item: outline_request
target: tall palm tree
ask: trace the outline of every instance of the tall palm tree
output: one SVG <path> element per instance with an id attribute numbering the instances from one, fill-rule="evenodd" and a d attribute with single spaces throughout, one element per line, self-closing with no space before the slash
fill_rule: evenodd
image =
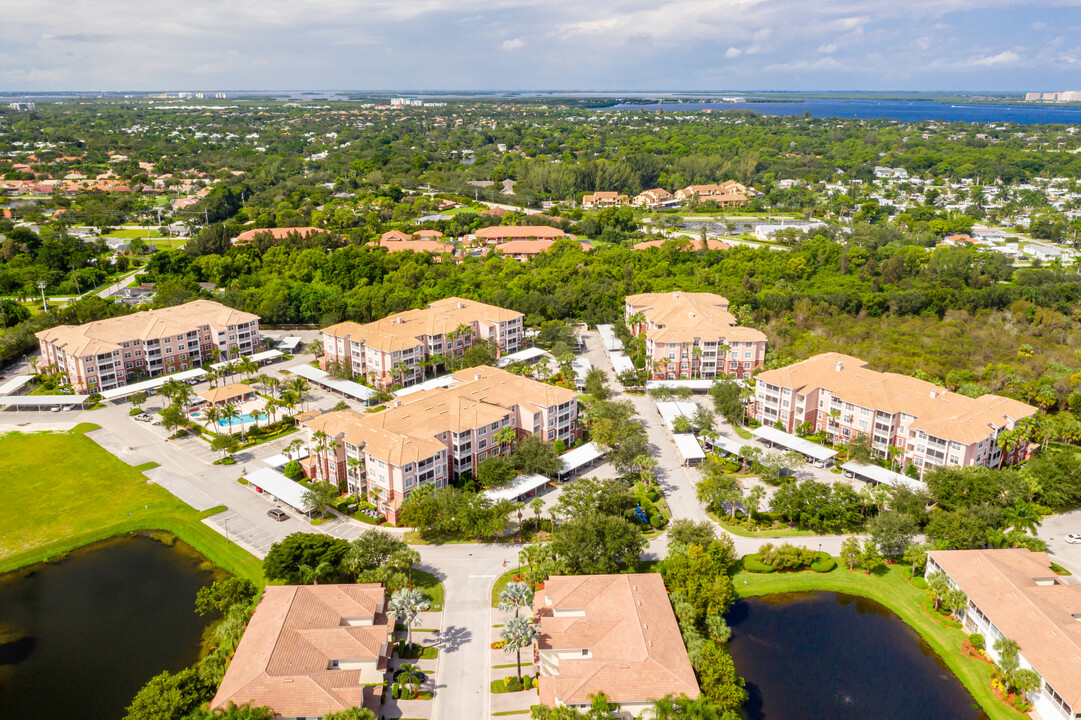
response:
<path id="1" fill-rule="evenodd" d="M 247 356 L 241 356 L 236 362 L 236 366 L 239 371 L 250 378 L 252 377 L 258 372 L 259 366 Z"/>
<path id="2" fill-rule="evenodd" d="M 398 374 L 399 382 L 400 385 L 404 386 L 405 375 L 408 369 L 408 367 L 404 361 L 398 361 L 394 366 L 395 370 Z"/>
<path id="3" fill-rule="evenodd" d="M 419 552 L 412 548 L 407 547 L 396 551 L 391 554 L 386 564 L 398 571 L 403 571 L 407 572 L 410 586 L 412 586 L 412 572 L 416 564 L 420 562 L 421 558 Z"/>
<path id="4" fill-rule="evenodd" d="M 249 414 L 255 424 L 255 428 L 259 428 L 259 419 L 267 416 L 267 413 L 256 408 L 250 411 Z"/>
<path id="5" fill-rule="evenodd" d="M 208 429 L 216 433 L 221 429 L 218 423 L 223 417 L 221 410 L 215 406 L 211 405 L 203 411 L 203 417 L 207 420 Z"/>
<path id="6" fill-rule="evenodd" d="M 225 403 L 221 408 L 222 418 L 227 420 L 229 428 L 229 434 L 232 435 L 232 430 L 233 420 L 240 417 L 237 406 L 233 403 Z"/>
<path id="7" fill-rule="evenodd" d="M 301 564 L 298 569 L 301 584 L 318 584 L 319 579 L 328 577 L 332 575 L 334 571 L 334 566 L 326 560 L 313 567 L 306 564 Z"/>
<path id="8" fill-rule="evenodd" d="M 419 622 L 419 614 L 430 609 L 430 602 L 421 590 L 414 588 L 403 588 L 392 594 L 387 606 L 387 612 L 395 616 L 395 621 L 404 624 L 407 633 L 406 640 L 407 646 L 411 644 L 411 626 Z"/>
<path id="9" fill-rule="evenodd" d="M 265 384 L 267 388 L 272 394 L 276 399 L 278 396 L 278 391 L 281 386 L 281 380 L 272 376 L 268 376 Z"/>
<path id="10" fill-rule="evenodd" d="M 526 582 L 509 582 L 500 592 L 498 600 L 498 609 L 504 612 L 514 612 L 514 617 L 519 617 L 520 610 L 527 607 L 532 608 L 534 597 L 534 592 Z"/>
<path id="11" fill-rule="evenodd" d="M 529 507 L 533 510 L 536 516 L 537 526 L 538 532 L 541 528 L 540 519 L 543 508 L 543 501 L 538 497 L 534 497 L 529 503 Z"/>
<path id="12" fill-rule="evenodd" d="M 521 649 L 531 648 L 538 634 L 531 617 L 516 617 L 507 620 L 500 633 L 500 637 L 505 643 L 504 652 L 515 652 L 517 660 L 517 671 L 518 679 L 521 680 Z"/>

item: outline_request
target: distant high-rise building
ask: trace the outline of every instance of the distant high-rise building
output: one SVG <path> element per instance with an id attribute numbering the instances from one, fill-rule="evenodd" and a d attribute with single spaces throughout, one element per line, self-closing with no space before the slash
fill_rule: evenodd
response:
<path id="1" fill-rule="evenodd" d="M 227 96 L 226 93 L 220 92 L 217 93 L 213 96 L 217 99 L 226 99 Z"/>
<path id="2" fill-rule="evenodd" d="M 13 102 L 9 104 L 9 109 L 17 111 L 32 111 L 36 110 L 36 104 L 32 102 Z"/>
<path id="3" fill-rule="evenodd" d="M 1027 92 L 1025 96 L 1025 102 L 1033 102 L 1038 101 L 1042 98 L 1042 93 L 1038 92 Z"/>

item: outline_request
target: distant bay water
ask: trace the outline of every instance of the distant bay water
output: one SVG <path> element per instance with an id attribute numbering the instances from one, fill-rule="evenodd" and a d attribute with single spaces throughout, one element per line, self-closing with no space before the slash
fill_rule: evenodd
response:
<path id="1" fill-rule="evenodd" d="M 943 103 L 925 100 L 888 100 L 809 98 L 801 101 L 735 102 L 695 102 L 623 103 L 602 108 L 604 110 L 631 110 L 691 112 L 706 110 L 720 111 L 738 109 L 750 110 L 763 115 L 790 116 L 808 113 L 815 118 L 888 119 L 902 121 L 920 121 L 935 120 L 951 122 L 1039 124 L 1081 124 L 1081 107 L 1029 105 Z"/>

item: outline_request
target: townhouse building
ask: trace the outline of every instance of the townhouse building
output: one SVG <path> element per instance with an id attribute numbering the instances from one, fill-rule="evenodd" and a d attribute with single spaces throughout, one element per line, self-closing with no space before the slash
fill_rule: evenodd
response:
<path id="1" fill-rule="evenodd" d="M 735 181 L 729 180 L 719 184 L 693 185 L 676 190 L 675 195 L 676 199 L 683 202 L 696 199 L 700 202 L 712 201 L 722 206 L 740 205 L 746 202 L 748 198 L 748 189 L 743 185 Z"/>
<path id="2" fill-rule="evenodd" d="M 1031 445 L 1005 451 L 996 443 L 1000 434 L 1013 428 L 1017 422 L 1038 412 L 1036 408 L 1019 401 L 989 394 L 974 398 L 954 393 L 926 381 L 893 373 L 882 373 L 869 369 L 865 361 L 838 353 L 823 353 L 798 363 L 758 374 L 751 415 L 764 424 L 779 424 L 790 433 L 806 421 L 817 431 L 826 431 L 834 443 L 846 443 L 862 435 L 870 438 L 873 451 L 882 458 L 893 452 L 903 464 L 912 463 L 920 473 L 932 466 L 966 467 L 975 465 L 993 467 L 1023 460 L 1031 454 Z"/>
<path id="3" fill-rule="evenodd" d="M 629 199 L 627 195 L 621 194 L 616 191 L 596 191 L 595 193 L 584 195 L 582 201 L 582 209 L 596 209 L 610 207 L 620 207 L 629 204 Z"/>
<path id="4" fill-rule="evenodd" d="M 472 238 L 486 244 L 497 244 L 520 240 L 555 240 L 569 236 L 562 229 L 548 225 L 510 226 L 497 225 L 478 229 Z"/>
<path id="5" fill-rule="evenodd" d="M 70 384 L 80 392 L 98 392 L 124 386 L 137 377 L 154 376 L 185 370 L 213 359 L 230 360 L 253 352 L 259 348 L 259 317 L 209 300 L 196 300 L 182 305 L 96 321 L 77 326 L 62 325 L 36 333 L 41 351 L 40 368 L 52 368 L 66 375 Z"/>
<path id="6" fill-rule="evenodd" d="M 429 483 L 438 489 L 465 472 L 473 472 L 484 459 L 504 454 L 509 448 L 496 439 L 503 428 L 511 428 L 516 438 L 534 434 L 549 442 L 561 440 L 568 445 L 581 436 L 576 392 L 528 379 L 496 368 L 481 366 L 453 374 L 450 387 L 419 391 L 395 400 L 382 412 L 364 413 L 348 410 L 327 413 L 302 420 L 308 438 L 310 454 L 304 468 L 307 476 L 336 484 L 361 497 L 368 497 L 392 523 L 397 523 L 401 506 L 412 491 Z"/>
<path id="7" fill-rule="evenodd" d="M 393 624 L 387 616 L 384 588 L 379 583 L 357 584 L 286 586 L 266 586 L 210 706 L 211 710 L 224 709 L 232 704 L 270 707 L 276 717 L 299 720 L 319 718 L 354 707 L 367 708 L 378 715 L 385 674 L 389 670 L 393 646 Z"/>
<path id="8" fill-rule="evenodd" d="M 386 390 L 398 384 L 407 387 L 423 380 L 425 369 L 433 364 L 442 364 L 441 358 L 459 356 L 478 339 L 494 342 L 499 355 L 515 352 L 520 349 L 524 334 L 523 315 L 518 312 L 456 297 L 452 297 L 431 303 L 427 309 L 406 311 L 371 323 L 344 322 L 322 329 L 324 355 L 319 359 L 320 367 L 325 370 L 333 364 L 345 365 L 353 375 L 367 378 L 374 386 Z"/>
<path id="9" fill-rule="evenodd" d="M 652 717 L 652 703 L 667 696 L 697 698 L 701 693 L 661 576 L 655 574 L 551 576 L 537 593 L 534 604 L 535 625 L 538 630 L 536 658 L 540 673 L 538 687 L 540 704 L 550 707 L 566 706 L 582 710 L 590 708 L 591 696 L 602 692 L 617 706 L 612 715 L 617 718 Z"/>
<path id="10" fill-rule="evenodd" d="M 1016 549 L 936 551 L 928 553 L 925 577 L 944 573 L 951 587 L 963 591 L 967 597 L 965 609 L 960 613 L 965 633 L 980 633 L 985 638 L 985 652 L 996 663 L 1001 657 L 993 644 L 1000 638 L 1009 638 L 1019 644 L 1019 668 L 1035 671 L 1040 679 L 1040 686 L 1025 695 L 1043 720 L 1075 720 L 1081 717 L 1081 585 L 1065 583 L 1052 569 L 1047 553 Z"/>
<path id="11" fill-rule="evenodd" d="M 765 334 L 756 329 L 739 326 L 735 317 L 728 311 L 729 303 L 726 298 L 710 293 L 673 292 L 669 293 L 650 293 L 627 296 L 625 300 L 625 320 L 631 333 L 645 336 L 647 367 L 652 368 L 653 380 L 696 379 L 711 379 L 726 375 L 749 378 L 754 370 L 764 363 L 767 343 Z"/>

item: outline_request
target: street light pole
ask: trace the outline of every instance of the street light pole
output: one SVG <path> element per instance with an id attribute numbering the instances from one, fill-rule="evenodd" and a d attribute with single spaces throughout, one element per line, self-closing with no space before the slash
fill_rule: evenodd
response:
<path id="1" fill-rule="evenodd" d="M 47 285 L 47 282 L 42 280 L 37 281 L 37 286 L 41 292 L 42 299 L 43 303 L 43 310 L 46 311 L 48 310 L 47 303 L 44 291 Z"/>

